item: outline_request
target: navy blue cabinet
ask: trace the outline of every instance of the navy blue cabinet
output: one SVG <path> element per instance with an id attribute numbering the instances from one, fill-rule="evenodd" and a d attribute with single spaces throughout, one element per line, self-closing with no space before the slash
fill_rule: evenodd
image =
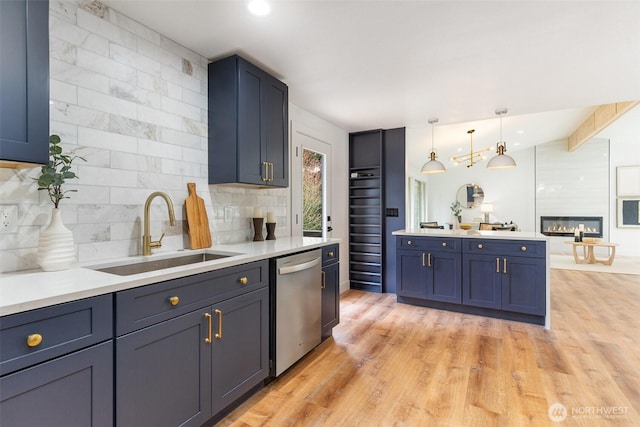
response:
<path id="1" fill-rule="evenodd" d="M 49 36 L 48 32 L 49 12 L 49 2 L 45 0 L 17 0 L 13 1 L 0 1 L 0 87 L 2 94 L 0 98 L 0 167 L 27 167 L 47 163 L 49 158 Z"/>
<path id="2" fill-rule="evenodd" d="M 129 426 L 200 426 L 211 417 L 211 345 L 205 345 L 204 340 L 208 335 L 208 316 L 211 311 L 205 309 L 196 311 L 120 337 L 116 341 L 116 425 Z"/>
<path id="3" fill-rule="evenodd" d="M 546 312 L 546 251 L 544 242 L 519 241 L 515 240 L 474 239 L 465 242 L 463 261 L 463 304 L 473 306 L 497 309 L 511 312 L 544 316 Z"/>
<path id="4" fill-rule="evenodd" d="M 340 297 L 339 264 L 339 244 L 322 247 L 323 264 L 322 271 L 323 278 L 321 299 L 322 309 L 321 307 L 322 340 L 331 336 L 333 327 L 339 323 Z"/>
<path id="5" fill-rule="evenodd" d="M 116 341 L 116 425 L 199 426 L 262 383 L 269 373 L 269 324 L 268 261 L 265 260 L 186 277 L 116 293 L 117 330 L 120 335 Z"/>
<path id="6" fill-rule="evenodd" d="M 211 361 L 212 371 L 212 414 L 217 414 L 260 383 L 269 375 L 269 342 L 268 338 L 269 318 L 269 289 L 265 287 L 259 290 L 230 299 L 215 305 L 212 312 L 213 320 L 213 342 L 211 346 L 213 352 Z"/>
<path id="7" fill-rule="evenodd" d="M 66 425 L 113 426 L 113 374 L 112 301 L 111 294 L 25 312 L 3 317 L 0 324 L 0 426 Z"/>
<path id="8" fill-rule="evenodd" d="M 0 425 L 13 427 L 54 426 L 78 426 L 109 427 L 113 426 L 113 347 L 112 340 L 51 360 L 0 378 Z"/>
<path id="9" fill-rule="evenodd" d="M 237 55 L 234 55 L 208 64 L 208 77 L 209 173 L 209 184 L 238 183 L 265 186 L 288 187 L 288 88 L 284 83 Z"/>
<path id="10" fill-rule="evenodd" d="M 461 252 L 459 239 L 451 238 L 423 238 L 419 237 L 410 239 L 399 238 L 397 242 L 397 255 L 396 259 L 397 277 L 397 296 L 404 297 L 417 298 L 457 304 L 461 303 Z"/>
<path id="11" fill-rule="evenodd" d="M 490 239 L 408 236 L 396 236 L 397 295 L 400 302 L 540 324 L 544 324 L 546 312 L 546 285 L 547 281 L 546 246 L 545 241 L 526 241 L 507 239 Z"/>

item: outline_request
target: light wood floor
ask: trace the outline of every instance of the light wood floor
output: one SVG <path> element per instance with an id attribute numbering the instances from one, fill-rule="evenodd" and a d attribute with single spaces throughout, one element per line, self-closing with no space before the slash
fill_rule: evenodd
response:
<path id="1" fill-rule="evenodd" d="M 552 331 L 532 325 L 454 313 L 395 303 L 395 295 L 349 291 L 341 297 L 341 324 L 334 329 L 334 337 L 324 342 L 285 374 L 259 392 L 220 422 L 220 426 L 431 426 L 640 426 L 640 276 L 557 270 L 552 270 Z M 562 403 L 569 415 L 561 424 L 552 422 L 548 413 L 550 404 Z M 616 411 L 614 418 L 607 418 L 599 411 Z"/>

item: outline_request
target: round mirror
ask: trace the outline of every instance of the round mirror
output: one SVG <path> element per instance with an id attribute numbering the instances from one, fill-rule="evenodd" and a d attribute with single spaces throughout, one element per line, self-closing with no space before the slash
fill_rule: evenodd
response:
<path id="1" fill-rule="evenodd" d="M 476 184 L 465 184 L 457 191 L 456 200 L 460 203 L 463 208 L 471 208 L 478 207 L 482 202 L 484 198 L 484 193 L 482 188 Z"/>

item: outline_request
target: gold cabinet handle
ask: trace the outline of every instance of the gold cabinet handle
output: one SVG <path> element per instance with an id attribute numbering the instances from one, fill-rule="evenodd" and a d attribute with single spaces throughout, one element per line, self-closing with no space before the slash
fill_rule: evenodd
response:
<path id="1" fill-rule="evenodd" d="M 483 247 L 483 245 L 482 244 L 478 244 L 477 247 L 478 249 L 482 249 Z"/>
<path id="2" fill-rule="evenodd" d="M 425 253 L 422 253 L 422 266 L 424 267 L 426 266 L 425 259 Z"/>
<path id="3" fill-rule="evenodd" d="M 268 173 L 268 162 L 264 161 L 262 163 L 264 175 L 262 178 L 263 183 L 264 182 L 266 182 L 269 180 Z"/>
<path id="4" fill-rule="evenodd" d="M 503 273 L 507 274 L 507 260 L 505 257 L 503 260 Z"/>
<path id="5" fill-rule="evenodd" d="M 432 266 L 431 257 L 431 253 L 429 253 L 428 256 L 428 267 L 431 267 Z"/>
<path id="6" fill-rule="evenodd" d="M 246 277 L 241 277 L 239 280 L 240 284 L 245 285 L 248 283 L 248 278 Z"/>
<path id="7" fill-rule="evenodd" d="M 528 249 L 527 248 L 526 246 L 522 246 L 521 249 L 522 252 L 524 252 Z"/>
<path id="8" fill-rule="evenodd" d="M 270 167 L 270 181 L 273 181 L 274 179 L 274 164 L 271 162 L 269 163 Z"/>
<path id="9" fill-rule="evenodd" d="M 29 347 L 35 347 L 41 344 L 42 340 L 42 335 L 35 333 L 37 334 L 31 334 L 27 336 L 26 342 Z"/>
<path id="10" fill-rule="evenodd" d="M 168 298 L 169 303 L 173 306 L 175 306 L 179 304 L 180 300 L 178 296 L 172 296 Z"/>
<path id="11" fill-rule="evenodd" d="M 496 258 L 496 273 L 500 273 L 500 267 L 499 262 L 500 264 L 500 259 L 498 258 Z"/>
<path id="12" fill-rule="evenodd" d="M 335 255 L 336 254 L 332 251 L 330 251 L 329 253 L 328 251 L 328 256 L 330 257 L 334 257 Z"/>
<path id="13" fill-rule="evenodd" d="M 446 247 L 447 245 L 447 243 L 446 242 L 442 242 L 442 247 Z"/>
<path id="14" fill-rule="evenodd" d="M 326 275 L 325 271 L 321 271 L 322 280 L 321 285 L 321 289 L 325 289 L 326 287 Z"/>
<path id="15" fill-rule="evenodd" d="M 212 343 L 212 318 L 211 314 L 207 313 L 204 314 L 204 315 L 208 322 L 208 335 L 205 339 L 204 342 L 210 344 Z"/>
<path id="16" fill-rule="evenodd" d="M 214 310 L 214 311 L 218 318 L 218 329 L 216 335 L 215 333 L 215 338 L 217 339 L 221 339 L 222 337 L 222 314 L 221 310 L 217 309 Z"/>

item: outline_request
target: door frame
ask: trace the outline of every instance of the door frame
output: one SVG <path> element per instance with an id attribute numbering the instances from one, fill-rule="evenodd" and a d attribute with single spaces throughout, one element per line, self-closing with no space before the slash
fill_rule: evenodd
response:
<path id="1" fill-rule="evenodd" d="M 330 225 L 326 218 L 331 216 L 331 144 L 323 139 L 318 131 L 295 122 L 291 120 L 291 222 L 291 236 L 303 236 L 302 199 L 302 153 L 304 148 L 323 154 L 324 158 L 323 165 L 323 197 L 322 234 L 323 239 L 331 236 L 331 232 L 327 230 Z"/>

